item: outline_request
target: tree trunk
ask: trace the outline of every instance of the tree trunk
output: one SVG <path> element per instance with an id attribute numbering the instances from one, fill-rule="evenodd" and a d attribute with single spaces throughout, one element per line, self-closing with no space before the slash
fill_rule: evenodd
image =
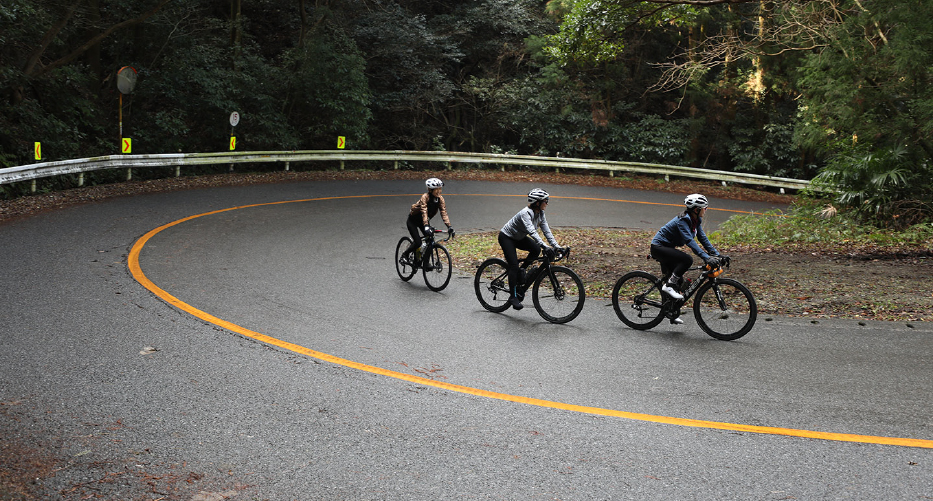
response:
<path id="1" fill-rule="evenodd" d="M 105 76 L 101 63 L 101 43 L 98 41 L 89 48 L 85 56 L 85 59 L 94 78 L 91 82 L 91 91 L 95 96 L 100 94 L 102 82 Z M 90 25 L 87 31 L 87 39 L 96 40 L 100 32 L 101 13 L 100 10 L 99 0 L 88 0 L 88 14 L 90 21 Z"/>
<path id="2" fill-rule="evenodd" d="M 241 0 L 231 0 L 231 12 L 230 16 L 231 22 L 231 38 L 230 42 L 233 50 L 232 68 L 235 72 L 237 69 L 237 62 L 240 56 L 241 32 L 241 27 L 240 25 L 242 9 Z"/>

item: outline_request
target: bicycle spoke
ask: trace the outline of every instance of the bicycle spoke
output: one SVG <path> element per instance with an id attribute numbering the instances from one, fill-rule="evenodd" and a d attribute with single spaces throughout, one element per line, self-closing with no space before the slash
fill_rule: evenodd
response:
<path id="1" fill-rule="evenodd" d="M 485 260 L 477 270 L 474 280 L 474 289 L 478 300 L 485 309 L 494 312 L 501 312 L 509 307 L 508 301 L 510 293 L 507 282 L 507 264 L 503 260 L 496 258 Z"/>
<path id="2" fill-rule="evenodd" d="M 741 337 L 750 331 L 757 318 L 757 305 L 752 294 L 744 285 L 737 281 L 729 279 L 721 279 L 700 288 L 694 301 L 694 312 L 700 327 L 712 337 L 724 340 L 733 340 Z"/>
<path id="3" fill-rule="evenodd" d="M 403 259 L 402 257 L 403 253 L 407 250 L 412 241 L 409 237 L 402 237 L 399 241 L 395 253 L 395 264 L 398 275 L 404 281 L 409 281 L 415 274 L 416 270 L 411 261 L 410 258 Z"/>
<path id="4" fill-rule="evenodd" d="M 613 306 L 619 319 L 629 327 L 641 330 L 649 329 L 656 326 L 663 320 L 666 310 L 660 290 L 656 286 L 658 279 L 649 273 L 641 271 L 634 271 L 626 274 L 617 281 L 614 287 L 612 295 Z"/>
<path id="5" fill-rule="evenodd" d="M 534 286 L 532 294 L 535 307 L 541 316 L 552 323 L 563 323 L 568 322 L 577 316 L 582 310 L 585 299 L 585 291 L 582 282 L 576 274 L 570 269 L 563 267 L 553 266 L 549 273 L 538 279 Z"/>
<path id="6" fill-rule="evenodd" d="M 450 280 L 452 272 L 451 260 L 448 250 L 443 246 L 438 244 L 433 246 L 429 253 L 425 259 L 423 269 L 423 274 L 426 284 L 431 290 L 438 291 L 443 290 L 448 284 Z"/>

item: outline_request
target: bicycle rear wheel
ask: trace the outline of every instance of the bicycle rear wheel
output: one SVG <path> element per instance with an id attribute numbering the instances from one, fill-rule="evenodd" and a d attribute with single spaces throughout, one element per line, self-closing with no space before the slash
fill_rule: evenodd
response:
<path id="1" fill-rule="evenodd" d="M 402 256 L 409 247 L 412 241 L 410 237 L 404 236 L 398 242 L 395 253 L 395 262 L 397 273 L 402 280 L 408 282 L 414 275 L 416 270 L 411 261 L 412 257 L 408 258 L 403 264 L 402 260 Z"/>
<path id="2" fill-rule="evenodd" d="M 498 313 L 506 310 L 509 306 L 508 300 L 510 295 L 507 279 L 508 264 L 503 260 L 498 258 L 491 258 L 484 261 L 477 269 L 474 280 L 474 287 L 477 298 L 482 306 L 489 311 Z"/>
<path id="3" fill-rule="evenodd" d="M 622 276 L 616 283 L 612 292 L 612 302 L 614 310 L 621 321 L 631 328 L 639 330 L 646 330 L 657 326 L 664 318 L 665 309 L 661 292 L 657 286 L 658 278 L 648 272 L 640 271 L 632 271 Z"/>
<path id="4" fill-rule="evenodd" d="M 757 316 L 757 304 L 750 290 L 743 284 L 735 280 L 724 278 L 709 282 L 700 287 L 693 304 L 694 314 L 701 329 L 709 335 L 717 339 L 729 341 L 737 339 L 748 333 L 756 322 Z"/>
<path id="5" fill-rule="evenodd" d="M 532 297 L 535 308 L 542 317 L 552 323 L 562 324 L 570 321 L 577 317 L 583 308 L 585 300 L 585 290 L 581 279 L 569 268 L 558 266 L 552 266 L 549 272 L 540 276 L 534 284 Z"/>
<path id="6" fill-rule="evenodd" d="M 422 269 L 425 282 L 429 289 L 433 291 L 439 291 L 444 289 L 448 284 L 450 280 L 452 272 L 451 259 L 449 252 L 445 247 L 439 244 L 435 244 L 432 249 L 424 258 Z"/>

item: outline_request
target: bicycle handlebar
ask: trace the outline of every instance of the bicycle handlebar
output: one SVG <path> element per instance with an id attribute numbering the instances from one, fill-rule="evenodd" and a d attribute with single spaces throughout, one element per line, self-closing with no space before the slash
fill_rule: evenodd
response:
<path id="1" fill-rule="evenodd" d="M 550 260 L 551 264 L 562 260 L 568 257 L 570 253 L 571 247 L 564 247 L 556 250 L 554 254 L 554 258 Z M 547 258 L 543 254 L 535 260 L 537 261 L 543 261 Z"/>
<path id="2" fill-rule="evenodd" d="M 429 237 L 433 240 L 434 240 L 433 236 L 439 233 L 444 233 L 446 232 L 444 230 L 440 230 L 432 227 L 433 233 L 434 234 L 429 235 L 427 234 L 424 236 Z M 448 237 L 442 240 L 439 240 L 439 242 L 445 242 L 450 240 L 451 236 L 449 230 L 446 233 L 448 233 Z"/>
<path id="3" fill-rule="evenodd" d="M 571 248 L 568 246 L 569 247 L 564 247 L 555 252 L 555 257 L 553 261 L 554 262 L 556 262 L 568 257 L 570 253 Z"/>

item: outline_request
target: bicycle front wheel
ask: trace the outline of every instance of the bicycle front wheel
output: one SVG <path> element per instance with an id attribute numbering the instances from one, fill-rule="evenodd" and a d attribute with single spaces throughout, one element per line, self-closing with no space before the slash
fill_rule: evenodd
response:
<path id="1" fill-rule="evenodd" d="M 409 247 L 412 241 L 410 237 L 404 236 L 399 241 L 395 253 L 395 262 L 397 273 L 402 280 L 408 282 L 414 275 L 416 270 L 412 262 L 413 256 L 410 257 L 403 262 L 402 257 L 404 253 Z"/>
<path id="2" fill-rule="evenodd" d="M 665 309 L 661 292 L 657 286 L 658 278 L 647 272 L 641 271 L 632 271 L 622 276 L 616 283 L 612 292 L 612 302 L 614 310 L 621 321 L 631 328 L 639 330 L 646 330 L 657 326 L 664 318 Z"/>
<path id="3" fill-rule="evenodd" d="M 576 318 L 583 309 L 585 298 L 585 292 L 583 284 L 577 274 L 568 268 L 557 266 L 552 266 L 548 273 L 541 275 L 534 284 L 532 297 L 534 305 L 539 314 L 547 321 L 560 324 L 568 322 Z"/>
<path id="4" fill-rule="evenodd" d="M 432 249 L 424 258 L 422 269 L 425 282 L 429 289 L 433 291 L 441 291 L 447 286 L 450 280 L 452 272 L 451 259 L 449 252 L 443 245 L 435 244 Z"/>
<path id="5" fill-rule="evenodd" d="M 510 296 L 507 274 L 508 266 L 504 260 L 496 258 L 490 258 L 483 262 L 477 269 L 474 280 L 474 287 L 477 298 L 482 306 L 488 311 L 499 313 L 506 310 L 509 306 L 508 300 Z"/>
<path id="6" fill-rule="evenodd" d="M 738 339 L 746 334 L 751 330 L 757 319 L 757 304 L 750 290 L 740 282 L 730 279 L 719 279 L 709 282 L 700 287 L 694 300 L 693 308 L 696 319 L 702 330 L 714 338 L 727 341 Z"/>

